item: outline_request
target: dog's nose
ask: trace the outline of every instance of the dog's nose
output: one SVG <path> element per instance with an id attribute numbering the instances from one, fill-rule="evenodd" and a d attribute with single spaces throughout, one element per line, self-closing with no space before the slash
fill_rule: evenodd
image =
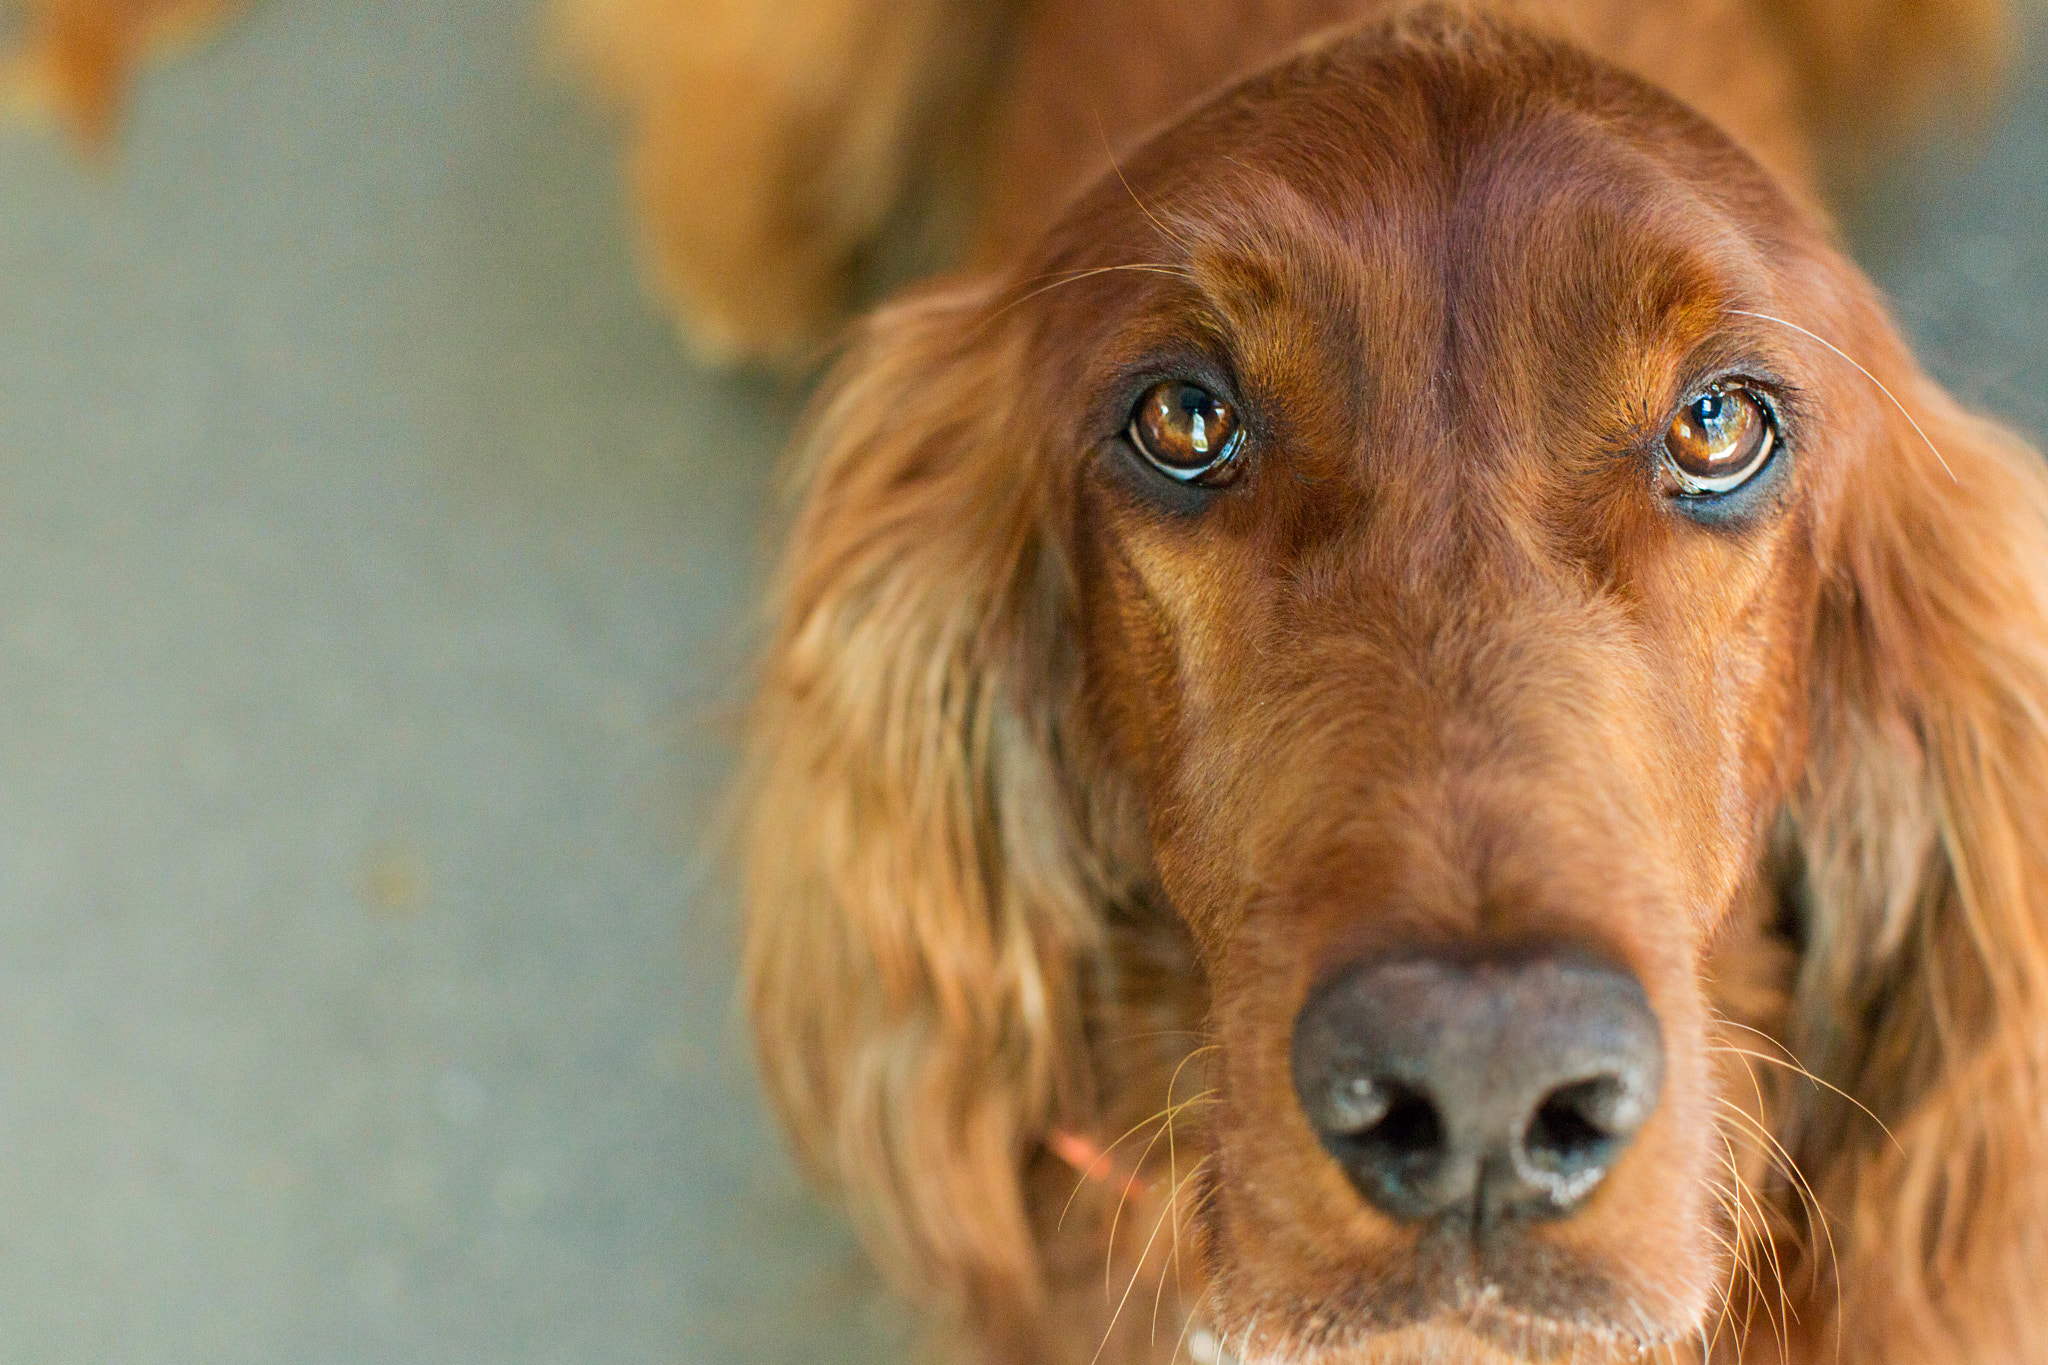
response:
<path id="1" fill-rule="evenodd" d="M 1404 1222 L 1468 1216 L 1483 1230 L 1510 1218 L 1557 1218 L 1575 1213 L 1601 1181 L 1656 1106 L 1663 1070 L 1661 1032 L 1639 982 L 1629 973 L 1576 956 L 1468 963 L 1414 957 L 1352 967 L 1314 993 L 1297 1021 L 1291 1058 L 1296 1091 L 1323 1144 L 1370 1202 Z"/>

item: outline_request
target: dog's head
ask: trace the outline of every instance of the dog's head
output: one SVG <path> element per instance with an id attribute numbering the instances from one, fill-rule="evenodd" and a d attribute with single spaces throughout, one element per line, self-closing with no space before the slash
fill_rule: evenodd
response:
<path id="1" fill-rule="evenodd" d="M 1020 1172 L 1052 1132 L 1174 1102 L 1162 1089 L 1129 1101 L 1132 998 L 1177 996 L 1200 1023 L 1203 1103 L 1185 1108 L 1206 1323 L 1256 1357 L 1593 1356 L 1713 1339 L 1719 1314 L 1796 1342 L 1911 1340 L 1927 1353 L 2027 1340 L 2024 1248 L 2037 1236 L 2048 840 L 2048 496 L 2030 455 L 1962 415 L 1914 368 L 1863 280 L 1826 235 L 1721 134 L 1644 84 L 1511 29 L 1437 19 L 1328 40 L 1178 121 L 1072 205 L 1013 275 L 941 288 L 882 313 L 818 406 L 754 750 L 751 979 L 760 1042 L 776 1095 L 812 1159 L 850 1190 L 875 1242 L 920 1282 L 972 1295 L 992 1336 L 1024 1339 L 1045 1285 Z M 1786 961 L 1762 1039 L 1730 1032 L 1737 986 L 1776 934 Z M 1166 915 L 1188 945 L 1185 978 L 1138 980 L 1125 946 Z M 1781 1059 L 1813 1077 L 1751 1079 Z"/>

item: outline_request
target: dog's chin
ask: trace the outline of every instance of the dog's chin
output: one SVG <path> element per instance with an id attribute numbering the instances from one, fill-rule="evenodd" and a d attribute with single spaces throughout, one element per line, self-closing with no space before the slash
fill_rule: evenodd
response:
<path id="1" fill-rule="evenodd" d="M 1604 1324 L 1570 1322 L 1524 1313 L 1502 1305 L 1483 1304 L 1397 1329 L 1305 1332 L 1287 1337 L 1262 1333 L 1255 1323 L 1244 1335 L 1205 1338 L 1215 1344 L 1206 1357 L 1215 1365 L 1549 1365 L 1554 1362 L 1594 1365 L 1637 1361 L 1657 1344 Z"/>
<path id="2" fill-rule="evenodd" d="M 1234 1347 L 1216 1359 L 1234 1365 L 1542 1365 L 1552 1361 L 1589 1365 L 1639 1361 L 1646 1353 L 1690 1337 L 1697 1329 L 1680 1304 L 1664 1304 L 1665 1315 L 1646 1310 L 1642 1286 L 1630 1286 L 1535 1235 L 1509 1235 L 1483 1249 L 1447 1227 L 1436 1227 L 1410 1242 L 1402 1252 L 1374 1266 L 1357 1265 L 1303 1295 L 1299 1281 L 1271 1280 L 1251 1264 L 1230 1265 L 1226 1251 L 1209 1295 L 1211 1329 L 1218 1341 Z M 1210 1225 L 1210 1247 L 1226 1245 L 1220 1228 Z"/>
<path id="3" fill-rule="evenodd" d="M 1401 1272 L 1379 1276 L 1352 1300 L 1293 1306 L 1293 1312 L 1232 1312 L 1210 1326 L 1221 1349 L 1214 1357 L 1218 1365 L 1548 1365 L 1549 1361 L 1589 1365 L 1638 1361 L 1647 1352 L 1676 1341 L 1682 1332 L 1661 1331 L 1639 1314 L 1633 1322 L 1616 1318 L 1612 1285 L 1584 1295 L 1526 1292 L 1531 1286 L 1512 1287 L 1465 1262 L 1450 1276 L 1424 1256 Z"/>

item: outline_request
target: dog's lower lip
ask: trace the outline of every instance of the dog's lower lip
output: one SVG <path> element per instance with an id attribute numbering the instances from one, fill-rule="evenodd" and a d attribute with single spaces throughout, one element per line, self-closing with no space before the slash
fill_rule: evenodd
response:
<path id="1" fill-rule="evenodd" d="M 1531 1365 L 1575 1359 L 1582 1348 L 1594 1343 L 1637 1353 L 1667 1343 L 1605 1325 L 1566 1322 L 1546 1315 L 1520 1312 L 1500 1302 L 1500 1286 L 1489 1284 L 1480 1287 L 1465 1304 L 1408 1327 L 1369 1333 L 1347 1342 L 1319 1344 L 1314 1358 L 1341 1363 L 1352 1353 L 1372 1352 L 1394 1339 L 1422 1332 L 1437 1344 L 1418 1348 L 1431 1360 L 1439 1359 L 1446 1338 L 1483 1343 L 1483 1349 L 1499 1357 Z M 1208 1323 L 1197 1320 L 1189 1325 L 1185 1337 L 1187 1355 L 1198 1365 L 1244 1365 L 1251 1357 L 1231 1348 L 1232 1333 L 1220 1333 Z M 1287 1356 L 1263 1357 L 1286 1363 Z"/>

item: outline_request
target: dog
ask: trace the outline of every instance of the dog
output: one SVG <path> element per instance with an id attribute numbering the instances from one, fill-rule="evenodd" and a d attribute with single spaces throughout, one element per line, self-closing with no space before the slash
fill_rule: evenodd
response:
<path id="1" fill-rule="evenodd" d="M 824 384 L 794 453 L 794 499 L 743 773 L 748 1003 L 768 1090 L 808 1167 L 841 1197 L 879 1264 L 926 1309 L 945 1358 L 991 1362 L 2023 1362 L 2048 1345 L 2048 762 L 2048 486 L 2038 455 L 1931 382 L 1826 223 L 1815 176 L 1830 108 L 1856 121 L 1978 41 L 1989 16 L 1878 3 L 1372 3 L 1362 0 L 1047 1 L 1015 22 L 970 264 L 875 311 Z M 748 268 L 687 282 L 724 345 L 782 348 L 821 304 L 777 292 L 826 273 L 867 211 L 764 237 Z M 917 119 L 883 157 L 844 147 L 816 164 L 881 166 L 847 202 L 889 199 Z M 764 78 L 737 126 L 786 122 L 833 141 Z M 948 82 L 896 65 L 896 108 L 944 106 Z M 834 2 L 833 24 L 900 35 L 904 12 Z M 804 86 L 839 118 L 859 63 Z"/>
<path id="2" fill-rule="evenodd" d="M 1737 1362 L 1994 1365 L 2048 1349 L 2048 834 L 2048 490 L 2037 454 L 1929 381 L 1826 224 L 1816 167 L 1834 128 L 1871 124 L 1993 53 L 1996 13 L 1903 0 L 1420 0 L 1045 0 L 1016 12 L 992 0 L 562 0 L 558 31 L 625 114 L 650 272 L 700 354 L 732 361 L 809 356 L 847 308 L 864 254 L 934 168 L 965 177 L 981 205 L 968 266 L 875 312 L 826 382 L 807 423 L 744 774 L 748 1002 L 769 1093 L 802 1154 L 955 1359 L 988 1362 Z M 226 8 L 203 0 L 39 0 L 28 69 L 93 137 L 111 126 L 123 73 L 158 39 Z"/>

